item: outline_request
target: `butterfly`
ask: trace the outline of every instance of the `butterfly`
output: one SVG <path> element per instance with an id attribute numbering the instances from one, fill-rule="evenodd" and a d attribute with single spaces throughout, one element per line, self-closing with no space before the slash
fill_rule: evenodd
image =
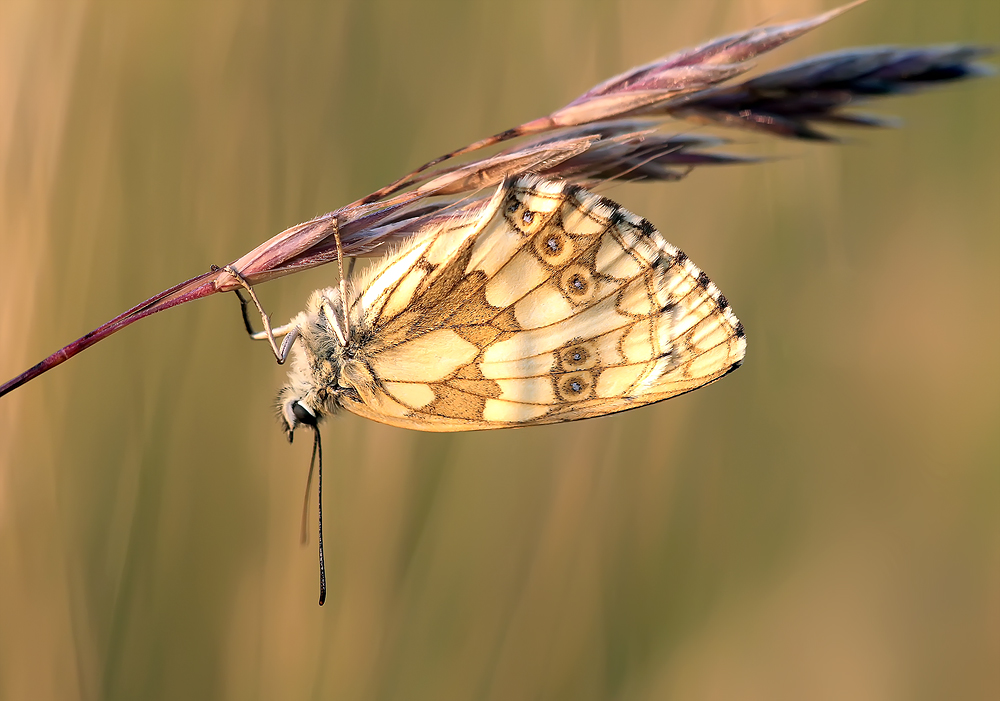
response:
<path id="1" fill-rule="evenodd" d="M 311 427 L 315 438 L 309 479 L 318 460 L 320 606 L 326 595 L 322 516 L 322 451 L 318 423 L 341 409 L 393 426 L 436 432 L 495 429 L 579 420 L 625 411 L 689 392 L 723 377 L 741 365 L 747 348 L 744 330 L 721 291 L 684 253 L 666 241 L 651 223 L 610 200 L 567 182 L 528 174 L 505 180 L 479 211 L 425 228 L 349 287 L 341 271 L 341 285 L 314 291 L 304 310 L 283 327 L 273 329 L 252 288 L 231 266 L 226 268 L 251 295 L 266 328 L 254 333 L 247 315 L 248 300 L 240 294 L 244 322 L 252 338 L 269 341 L 279 363 L 293 357 L 287 383 L 278 394 L 277 409 L 290 441 L 299 425 Z"/>
<path id="2" fill-rule="evenodd" d="M 494 429 L 572 421 L 625 411 L 689 392 L 723 377 L 742 364 L 746 348 L 745 331 L 717 286 L 648 222 L 611 201 L 570 183 L 525 173 L 503 183 L 481 211 L 420 232 L 351 285 L 315 290 L 303 311 L 272 334 L 285 336 L 277 358 L 293 356 L 287 384 L 278 395 L 278 413 L 290 438 L 299 425 L 312 425 L 341 409 L 393 426 L 436 432 Z"/>

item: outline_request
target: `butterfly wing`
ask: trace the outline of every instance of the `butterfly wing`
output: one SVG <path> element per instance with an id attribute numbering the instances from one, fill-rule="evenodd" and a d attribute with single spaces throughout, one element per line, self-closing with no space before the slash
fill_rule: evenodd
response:
<path id="1" fill-rule="evenodd" d="M 742 364 L 746 346 L 743 328 L 717 287 L 647 221 L 575 185 L 524 174 L 502 187 L 475 221 L 461 221 L 426 234 L 381 266 L 352 304 L 352 317 L 358 318 L 359 356 L 370 370 L 372 385 L 361 400 L 343 402 L 354 413 L 388 424 L 427 431 L 479 430 L 568 421 L 618 412 L 670 398 L 715 381 Z"/>

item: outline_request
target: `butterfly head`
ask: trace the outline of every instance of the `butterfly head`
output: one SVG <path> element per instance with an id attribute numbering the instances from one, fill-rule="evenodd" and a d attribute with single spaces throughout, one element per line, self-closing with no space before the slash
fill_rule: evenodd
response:
<path id="1" fill-rule="evenodd" d="M 288 383 L 280 390 L 277 400 L 277 408 L 279 417 L 290 443 L 296 428 L 303 425 L 315 429 L 324 418 L 336 410 L 338 390 L 339 364 L 328 358 L 317 360 L 310 348 L 296 353 L 288 377 Z"/>
<path id="2" fill-rule="evenodd" d="M 289 442 L 293 440 L 295 429 L 299 426 L 304 425 L 315 429 L 323 416 L 322 412 L 310 407 L 308 403 L 297 398 L 283 396 L 279 398 L 281 419 Z"/>
<path id="3" fill-rule="evenodd" d="M 313 293 L 305 311 L 293 320 L 296 330 L 296 340 L 291 352 L 291 363 L 287 384 L 280 390 L 277 400 L 277 413 L 290 442 L 296 428 L 304 425 L 315 429 L 320 421 L 335 410 L 343 359 L 342 330 L 339 334 L 333 326 L 342 316 L 339 300 L 339 290 L 325 289 Z"/>

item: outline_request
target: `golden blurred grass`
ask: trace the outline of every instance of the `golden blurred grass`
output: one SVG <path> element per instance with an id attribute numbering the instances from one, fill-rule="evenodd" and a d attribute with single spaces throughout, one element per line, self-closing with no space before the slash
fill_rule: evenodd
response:
<path id="1" fill-rule="evenodd" d="M 283 373 L 264 350 L 245 342 L 234 299 L 214 298 L 147 319 L 0 401 L 0 698 L 685 699 L 995 698 L 1000 692 L 1000 373 L 995 362 L 1000 314 L 999 93 L 993 79 L 894 101 L 878 109 L 905 117 L 902 131 L 852 133 L 850 146 L 828 147 L 754 141 L 757 152 L 784 157 L 766 165 L 700 171 L 679 184 L 617 187 L 610 194 L 652 221 L 718 281 L 749 330 L 749 355 L 742 371 L 694 395 L 620 417 L 490 434 L 423 436 L 342 416 L 325 426 L 329 601 L 317 609 L 314 546 L 298 548 L 298 516 L 309 446 L 286 446 L 269 407 Z M 684 3 L 350 2 L 290 6 L 270 0 L 203 4 L 8 0 L 0 9 L 0 371 L 4 379 L 143 298 L 241 253 L 285 227 L 367 193 L 431 156 L 551 110 L 607 76 L 671 50 L 764 21 L 804 16 L 830 7 L 816 2 Z M 768 66 L 832 48 L 867 43 L 998 42 L 1000 10 L 992 0 L 938 3 L 875 0 L 767 59 Z M 266 306 L 280 320 L 334 273 L 323 268 L 261 287 Z"/>

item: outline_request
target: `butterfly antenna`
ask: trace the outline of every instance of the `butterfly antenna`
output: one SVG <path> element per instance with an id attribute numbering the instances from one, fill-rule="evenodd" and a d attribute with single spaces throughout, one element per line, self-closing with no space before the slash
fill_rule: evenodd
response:
<path id="1" fill-rule="evenodd" d="M 325 602 L 327 592 L 325 566 L 325 560 L 323 538 L 322 482 L 322 448 L 319 427 L 314 427 L 314 443 L 309 475 L 310 483 L 314 468 L 318 463 L 317 478 L 318 508 L 318 541 L 320 584 L 319 606 L 322 606 Z M 307 481 L 307 497 L 308 495 L 309 484 Z M 303 536 L 305 531 L 303 527 Z"/>
<path id="2" fill-rule="evenodd" d="M 350 337 L 348 304 L 346 290 L 346 278 L 344 269 L 342 244 L 339 229 L 339 225 L 335 217 L 333 224 L 333 230 L 335 241 L 340 277 L 340 284 L 341 302 L 343 307 L 344 337 L 345 344 Z"/>
<path id="3" fill-rule="evenodd" d="M 310 467 L 307 478 L 307 484 L 303 500 L 300 531 L 300 544 L 305 545 L 308 541 L 308 509 L 312 478 L 315 470 L 316 447 L 314 442 L 313 458 L 310 463 Z"/>

